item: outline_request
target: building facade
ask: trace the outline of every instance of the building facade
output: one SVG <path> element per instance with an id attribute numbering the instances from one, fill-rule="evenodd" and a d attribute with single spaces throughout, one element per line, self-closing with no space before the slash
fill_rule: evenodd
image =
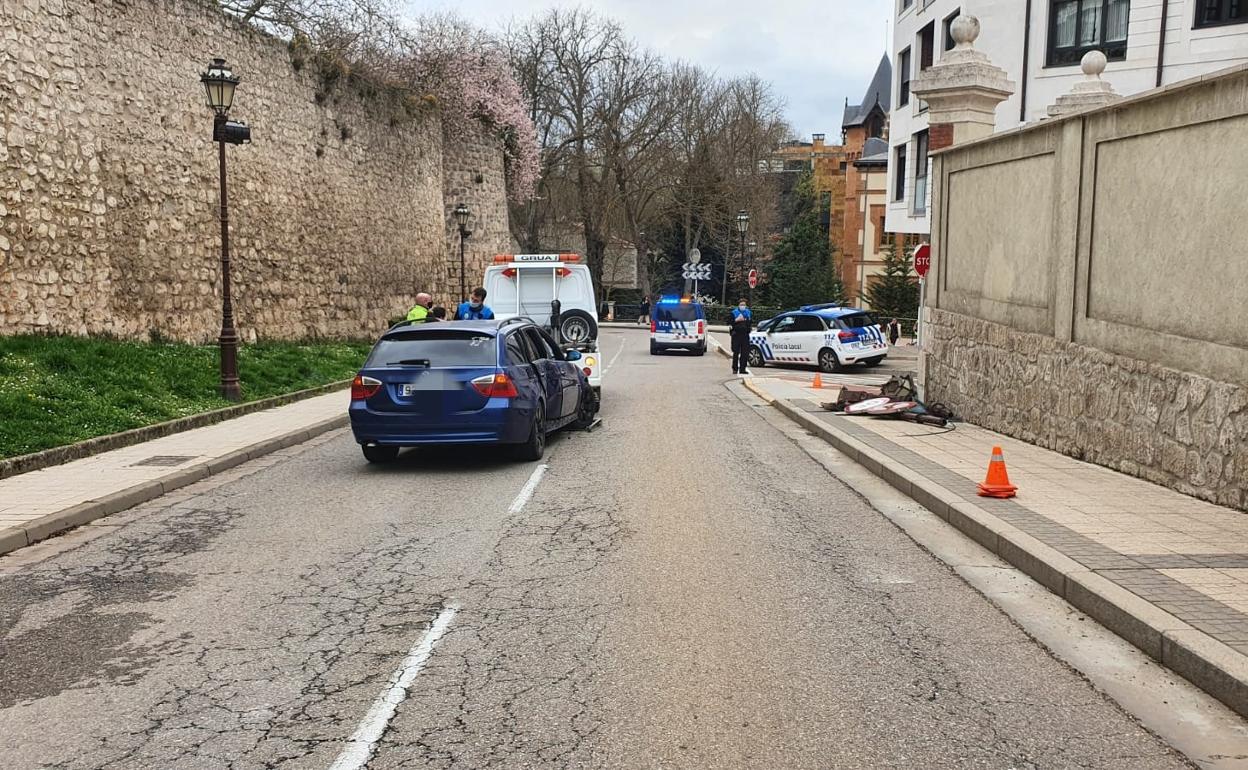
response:
<path id="1" fill-rule="evenodd" d="M 1018 90 L 996 110 L 998 131 L 1045 119 L 1048 107 L 1083 77 L 1079 61 L 1089 50 L 1100 50 L 1110 59 L 1103 76 L 1119 94 L 1130 95 L 1248 61 L 1248 0 L 895 0 L 890 148 L 888 179 L 887 230 L 924 235 L 930 231 L 930 169 L 925 105 L 910 93 L 910 82 L 954 47 L 949 25 L 962 12 L 978 17 L 984 30 L 974 45 L 1018 83 Z"/>

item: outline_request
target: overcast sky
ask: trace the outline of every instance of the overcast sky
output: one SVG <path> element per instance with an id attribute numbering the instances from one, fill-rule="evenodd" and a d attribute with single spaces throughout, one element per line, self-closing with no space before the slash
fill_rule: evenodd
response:
<path id="1" fill-rule="evenodd" d="M 584 0 L 580 2 L 546 0 L 407 0 L 407 8 L 415 14 L 427 10 L 450 11 L 487 29 L 499 29 L 510 17 L 528 17 L 552 7 L 586 6 L 618 20 L 632 37 L 672 59 L 685 59 L 730 77 L 752 71 L 771 82 L 786 104 L 787 117 L 800 138 L 815 132 L 827 132 L 830 140 L 838 136 L 844 99 L 859 102 L 886 47 L 887 29 L 893 0 Z"/>

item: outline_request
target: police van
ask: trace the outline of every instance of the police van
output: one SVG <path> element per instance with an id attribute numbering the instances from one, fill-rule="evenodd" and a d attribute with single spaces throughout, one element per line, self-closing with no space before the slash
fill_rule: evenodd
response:
<path id="1" fill-rule="evenodd" d="M 681 349 L 693 351 L 697 355 L 705 354 L 707 347 L 706 317 L 702 304 L 687 297 L 662 297 L 651 307 L 650 349 L 651 355 L 656 355 L 668 349 Z"/>
<path id="2" fill-rule="evenodd" d="M 751 333 L 748 363 L 750 367 L 761 367 L 767 364 L 797 364 L 814 365 L 824 372 L 842 372 L 846 366 L 858 363 L 877 367 L 888 355 L 888 345 L 882 331 L 875 320 L 864 310 L 830 305 L 809 305 L 779 315 L 760 325 L 759 329 Z"/>

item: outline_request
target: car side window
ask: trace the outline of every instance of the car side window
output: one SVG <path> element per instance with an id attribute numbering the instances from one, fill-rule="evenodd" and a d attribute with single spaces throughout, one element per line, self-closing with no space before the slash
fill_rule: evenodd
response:
<path id="1" fill-rule="evenodd" d="M 825 331 L 825 326 L 822 320 L 818 316 L 810 315 L 797 316 L 793 325 L 792 331 L 804 332 Z"/>
<path id="2" fill-rule="evenodd" d="M 535 328 L 527 327 L 522 332 L 529 344 L 530 348 L 534 353 L 534 360 L 550 359 L 553 357 L 553 353 L 545 343 L 541 336 Z"/>
<path id="3" fill-rule="evenodd" d="M 524 365 L 529 363 L 530 359 L 527 348 L 524 344 L 520 333 L 516 332 L 508 336 L 505 345 L 509 363 L 513 365 Z"/>
<path id="4" fill-rule="evenodd" d="M 565 360 L 565 355 L 561 347 L 556 343 L 551 335 L 541 328 L 536 330 L 538 336 L 545 344 L 551 352 L 553 360 Z"/>
<path id="5" fill-rule="evenodd" d="M 773 324 L 771 330 L 777 333 L 779 333 L 795 331 L 794 326 L 796 318 L 792 316 L 788 316 L 780 319 Z"/>

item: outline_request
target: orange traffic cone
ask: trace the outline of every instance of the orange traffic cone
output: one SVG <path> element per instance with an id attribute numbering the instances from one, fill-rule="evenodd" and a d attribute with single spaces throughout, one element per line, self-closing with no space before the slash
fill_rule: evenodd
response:
<path id="1" fill-rule="evenodd" d="M 817 389 L 822 389 L 823 386 L 821 377 L 821 373 L 816 372 L 812 386 L 812 388 Z"/>
<path id="2" fill-rule="evenodd" d="M 1017 487 L 1011 484 L 1008 477 L 1006 465 L 1001 447 L 994 446 L 985 482 L 978 484 L 979 496 L 999 498 L 1009 498 L 1015 496 Z"/>

